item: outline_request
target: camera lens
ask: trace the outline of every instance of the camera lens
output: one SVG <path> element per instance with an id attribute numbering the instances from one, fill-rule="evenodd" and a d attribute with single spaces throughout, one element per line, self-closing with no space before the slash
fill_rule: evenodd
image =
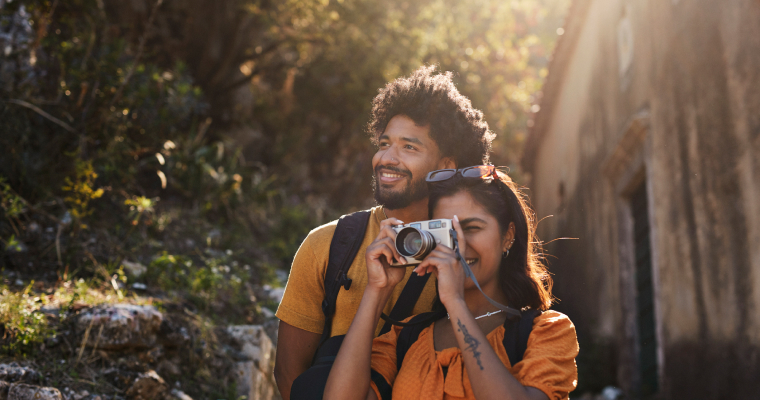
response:
<path id="1" fill-rule="evenodd" d="M 411 257 L 415 259 L 420 260 L 427 256 L 435 247 L 436 243 L 432 234 L 426 231 L 411 227 L 407 227 L 399 231 L 396 237 L 395 244 L 397 250 L 403 257 Z"/>
<path id="2" fill-rule="evenodd" d="M 418 253 L 422 246 L 422 238 L 419 232 L 412 232 L 405 237 L 403 241 L 403 246 L 407 254 L 413 254 Z"/>

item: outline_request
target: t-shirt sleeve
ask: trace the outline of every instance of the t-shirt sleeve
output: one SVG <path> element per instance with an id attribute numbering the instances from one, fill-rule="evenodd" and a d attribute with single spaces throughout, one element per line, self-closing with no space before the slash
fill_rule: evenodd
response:
<path id="1" fill-rule="evenodd" d="M 322 333 L 324 326 L 324 315 L 321 308 L 321 303 L 324 296 L 324 272 L 326 261 L 317 257 L 312 246 L 313 238 L 311 234 L 303 242 L 295 255 L 282 300 L 277 310 L 276 315 L 280 320 L 298 328 L 315 333 Z"/>
<path id="2" fill-rule="evenodd" d="M 385 399 L 390 397 L 390 391 L 398 372 L 397 367 L 396 348 L 398 335 L 402 327 L 394 325 L 389 332 L 374 339 L 372 347 L 371 363 L 372 375 L 371 387 L 375 392 L 378 399 Z"/>
<path id="3" fill-rule="evenodd" d="M 568 399 L 569 394 L 577 385 L 577 370 L 575 359 L 579 350 L 574 326 L 568 317 L 563 314 L 552 311 L 547 311 L 534 322 L 534 326 L 529 338 L 527 348 L 523 360 L 514 366 L 513 372 L 518 380 L 525 386 L 535 387 L 545 393 L 550 400 Z"/>

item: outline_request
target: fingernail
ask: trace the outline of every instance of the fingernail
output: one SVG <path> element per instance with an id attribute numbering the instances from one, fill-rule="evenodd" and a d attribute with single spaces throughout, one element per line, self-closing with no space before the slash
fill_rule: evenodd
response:
<path id="1" fill-rule="evenodd" d="M 403 264 L 407 264 L 407 263 L 406 259 L 402 256 L 401 255 L 400 260 Z"/>
<path id="2" fill-rule="evenodd" d="M 458 223 L 459 221 L 458 216 L 456 215 L 454 215 L 454 221 L 455 219 Z"/>

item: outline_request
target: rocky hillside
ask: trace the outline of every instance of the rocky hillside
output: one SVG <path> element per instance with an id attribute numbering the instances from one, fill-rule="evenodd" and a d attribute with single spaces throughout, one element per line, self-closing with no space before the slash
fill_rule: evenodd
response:
<path id="1" fill-rule="evenodd" d="M 164 301 L 125 290 L 123 302 L 88 305 L 117 294 L 86 287 L 86 283 L 68 281 L 57 288 L 34 284 L 13 292 L 6 286 L 2 291 L 2 311 L 6 314 L 15 313 L 15 330 L 9 330 L 6 325 L 0 325 L 0 335 L 4 348 L 15 353 L 16 357 L 0 356 L 0 400 L 47 399 L 85 400 L 126 399 L 280 399 L 272 377 L 275 348 L 271 337 L 276 337 L 276 321 L 268 320 L 259 325 L 217 325 L 197 312 L 192 305 Z M 260 296 L 272 296 L 271 292 L 261 289 Z"/>

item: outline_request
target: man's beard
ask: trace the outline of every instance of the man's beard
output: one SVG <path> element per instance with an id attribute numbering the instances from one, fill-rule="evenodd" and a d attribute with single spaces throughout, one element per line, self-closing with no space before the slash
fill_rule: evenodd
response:
<path id="1" fill-rule="evenodd" d="M 388 166 L 379 166 L 375 168 L 373 176 L 373 182 L 374 198 L 377 203 L 390 210 L 405 208 L 414 202 L 428 197 L 428 191 L 427 184 L 423 178 L 415 182 L 414 175 L 410 171 Z M 395 172 L 405 174 L 408 183 L 405 189 L 401 191 L 394 191 L 382 188 L 380 183 L 377 178 L 378 174 L 381 169 Z"/>

